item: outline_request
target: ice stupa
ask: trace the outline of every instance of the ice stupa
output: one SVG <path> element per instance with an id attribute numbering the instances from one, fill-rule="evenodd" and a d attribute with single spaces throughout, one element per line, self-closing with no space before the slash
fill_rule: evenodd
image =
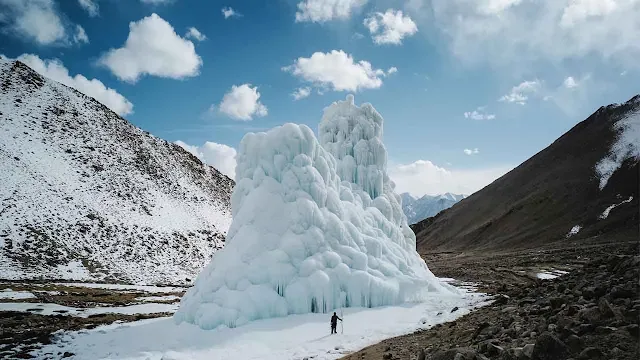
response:
<path id="1" fill-rule="evenodd" d="M 334 103 L 326 109 L 319 127 L 319 143 L 310 127 L 288 123 L 263 133 L 249 133 L 241 141 L 237 157 L 236 184 L 231 201 L 233 218 L 224 249 L 217 252 L 182 299 L 179 310 L 174 316 L 176 321 L 195 324 L 206 330 L 222 326 L 239 326 L 251 320 L 314 312 L 328 312 L 341 307 L 372 307 L 418 301 L 456 291 L 447 285 L 440 283 L 417 253 L 415 235 L 409 227 L 401 208 L 400 197 L 394 193 L 394 185 L 386 173 L 387 153 L 382 141 L 383 119 L 370 104 L 355 106 L 353 96 L 349 95 L 346 100 Z"/>

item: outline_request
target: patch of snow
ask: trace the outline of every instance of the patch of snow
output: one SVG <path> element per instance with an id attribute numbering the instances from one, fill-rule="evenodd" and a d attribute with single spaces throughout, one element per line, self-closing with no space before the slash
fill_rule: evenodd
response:
<path id="1" fill-rule="evenodd" d="M 149 303 L 116 307 L 73 308 L 52 303 L 0 303 L 0 311 L 10 311 L 29 312 L 42 315 L 67 315 L 81 317 L 87 317 L 92 315 L 113 313 L 114 314 L 124 314 L 128 315 L 141 314 L 164 313 L 165 312 L 174 313 L 177 309 L 177 304 Z"/>
<path id="2" fill-rule="evenodd" d="M 566 236 L 568 238 L 574 235 L 578 234 L 582 227 L 580 225 L 576 225 L 572 227 Z"/>
<path id="3" fill-rule="evenodd" d="M 416 239 L 402 211 L 400 200 L 387 173 L 387 152 L 382 140 L 383 118 L 370 104 L 355 106 L 353 95 L 348 95 L 346 100 L 334 103 L 326 108 L 319 126 L 319 141 L 308 126 L 288 123 L 263 133 L 248 133 L 241 141 L 237 155 L 236 184 L 231 200 L 233 221 L 228 233 L 225 247 L 213 258 L 181 300 L 180 308 L 174 317 L 177 323 L 186 322 L 208 329 L 224 326 L 235 327 L 259 319 L 309 313 L 327 313 L 342 307 L 375 307 L 422 301 L 443 296 L 456 296 L 457 289 L 437 280 L 416 250 Z"/>
<path id="4" fill-rule="evenodd" d="M 16 300 L 27 299 L 36 298 L 36 296 L 32 293 L 28 291 L 13 291 L 12 289 L 8 288 L 1 291 L 0 292 L 0 299 L 7 299 Z"/>
<path id="5" fill-rule="evenodd" d="M 620 120 L 614 125 L 614 129 L 617 133 L 617 138 L 611 147 L 608 155 L 596 164 L 595 168 L 600 180 L 599 184 L 600 190 L 605 187 L 609 179 L 616 170 L 620 168 L 626 159 L 633 158 L 640 161 L 640 112 L 635 112 Z"/>
<path id="6" fill-rule="evenodd" d="M 432 298 L 423 303 L 365 309 L 361 308 L 343 309 L 343 334 L 330 335 L 329 314 L 305 314 L 254 321 L 242 327 L 232 328 L 221 327 L 215 330 L 203 330 L 196 326 L 185 323 L 178 325 L 170 318 L 146 320 L 131 323 L 106 325 L 87 331 L 60 333 L 53 343 L 31 353 L 38 358 L 49 352 L 55 353 L 68 351 L 76 355 L 73 359 L 101 359 L 156 360 L 164 359 L 181 360 L 196 360 L 257 359 L 270 360 L 310 358 L 315 360 L 336 359 L 384 339 L 409 333 L 455 319 L 468 313 L 477 306 L 486 304 L 487 298 L 478 294 L 465 293 L 464 299 L 458 296 L 440 296 Z M 460 308 L 451 314 L 453 307 Z"/>
<path id="7" fill-rule="evenodd" d="M 75 282 L 71 283 L 55 283 L 55 285 L 59 285 L 71 287 L 82 287 L 98 289 L 106 289 L 122 291 L 142 291 L 152 293 L 162 293 L 183 292 L 187 288 L 179 287 L 160 286 L 142 285 L 111 284 L 95 283 L 90 283 Z"/>
<path id="8" fill-rule="evenodd" d="M 457 281 L 457 280 L 453 278 L 439 277 L 438 276 L 438 280 L 442 282 L 449 283 L 451 283 Z"/>
<path id="9" fill-rule="evenodd" d="M 449 284 L 456 287 L 456 288 L 461 289 L 468 292 L 476 292 L 479 286 L 479 284 L 478 283 L 463 281 L 458 280 L 453 278 L 439 277 L 438 280 L 444 283 Z"/>
<path id="10" fill-rule="evenodd" d="M 604 210 L 603 212 L 599 217 L 600 220 L 606 219 L 609 215 L 610 211 L 619 206 L 623 204 L 631 202 L 633 200 L 633 196 L 630 196 L 628 199 L 621 202 L 620 203 L 611 205 Z"/>
<path id="11" fill-rule="evenodd" d="M 542 272 L 544 273 L 539 273 L 536 275 L 538 279 L 546 280 L 549 279 L 554 279 L 558 277 L 558 275 L 555 275 L 550 273 Z"/>
<path id="12" fill-rule="evenodd" d="M 56 269 L 60 274 L 60 279 L 79 280 L 85 280 L 93 278 L 90 273 L 82 263 L 81 261 L 77 261 L 72 261 L 65 265 L 61 264 L 57 265 Z"/>
<path id="13" fill-rule="evenodd" d="M 568 271 L 553 269 L 549 271 L 544 271 L 539 273 L 536 275 L 538 279 L 547 280 L 556 278 L 563 275 L 568 274 Z"/>
<path id="14" fill-rule="evenodd" d="M 49 295 L 56 296 L 61 295 L 61 292 L 57 291 L 40 291 L 36 290 L 33 292 L 38 293 L 43 293 Z"/>
<path id="15" fill-rule="evenodd" d="M 166 301 L 179 300 L 181 297 L 173 295 L 168 295 L 166 296 L 156 296 L 138 297 L 134 299 L 137 301 L 153 302 L 158 301 Z"/>

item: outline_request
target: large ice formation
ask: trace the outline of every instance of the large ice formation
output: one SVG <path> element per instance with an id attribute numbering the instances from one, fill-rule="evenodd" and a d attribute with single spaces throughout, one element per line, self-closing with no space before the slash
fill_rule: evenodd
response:
<path id="1" fill-rule="evenodd" d="M 236 184 L 232 197 L 233 222 L 227 236 L 226 246 L 216 254 L 183 298 L 174 319 L 179 323 L 184 321 L 208 330 L 222 325 L 232 327 L 257 319 L 313 312 L 328 312 L 340 307 L 372 307 L 418 301 L 454 290 L 438 281 L 417 253 L 415 235 L 408 226 L 393 185 L 386 173 L 387 153 L 382 141 L 383 119 L 370 104 L 355 106 L 353 96 L 349 95 L 346 100 L 334 103 L 326 109 L 319 127 L 319 143 L 311 129 L 304 125 L 286 124 L 262 133 L 249 133 L 242 139 L 237 157 Z"/>

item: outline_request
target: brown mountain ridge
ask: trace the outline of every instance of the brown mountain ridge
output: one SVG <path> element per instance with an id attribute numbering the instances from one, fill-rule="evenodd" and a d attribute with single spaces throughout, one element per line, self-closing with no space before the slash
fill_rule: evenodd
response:
<path id="1" fill-rule="evenodd" d="M 615 124 L 631 115 L 637 116 L 640 109 L 640 94 L 625 103 L 601 107 L 585 120 L 579 123 L 549 146 L 494 182 L 439 214 L 411 226 L 416 234 L 418 251 L 422 253 L 437 251 L 469 251 L 480 250 L 503 251 L 532 248 L 550 244 L 564 245 L 616 241 L 639 241 L 639 163 L 636 157 L 627 158 L 619 169 L 615 171 L 603 189 L 599 189 L 599 178 L 595 170 L 595 164 L 608 155 L 619 134 Z M 606 219 L 600 218 L 604 210 L 615 204 L 621 204 L 612 210 Z M 567 236 L 574 226 L 580 226 L 580 232 Z"/>

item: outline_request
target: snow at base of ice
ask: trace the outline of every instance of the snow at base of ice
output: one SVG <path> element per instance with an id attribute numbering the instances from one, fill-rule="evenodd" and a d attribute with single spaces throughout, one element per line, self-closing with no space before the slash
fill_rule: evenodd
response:
<path id="1" fill-rule="evenodd" d="M 103 314 L 120 314 L 131 315 L 138 314 L 171 313 L 176 312 L 178 305 L 176 304 L 149 303 L 116 307 L 105 307 L 79 308 L 69 307 L 52 303 L 24 303 L 20 302 L 10 303 L 0 303 L 0 311 L 10 311 L 27 312 L 46 316 L 55 315 L 65 315 L 81 317 L 88 317 L 92 315 Z"/>
<path id="2" fill-rule="evenodd" d="M 402 211 L 400 198 L 394 191 L 394 185 L 387 175 L 387 153 L 382 141 L 383 119 L 370 104 L 355 106 L 353 96 L 349 95 L 346 100 L 334 103 L 326 109 L 319 127 L 319 142 L 310 127 L 288 123 L 263 133 L 248 133 L 241 141 L 237 156 L 236 182 L 231 201 L 233 221 L 228 233 L 225 247 L 217 253 L 182 299 L 180 308 L 174 317 L 177 323 L 185 322 L 197 325 L 204 329 L 213 329 L 221 325 L 231 327 L 243 325 L 252 320 L 308 313 L 326 313 L 341 307 L 373 307 L 423 301 L 431 298 L 456 294 L 455 288 L 439 281 L 429 270 L 416 251 L 416 239 Z"/>
<path id="3" fill-rule="evenodd" d="M 568 238 L 574 235 L 578 234 L 582 227 L 579 225 L 574 225 L 567 234 L 566 237 Z"/>
<path id="4" fill-rule="evenodd" d="M 463 298 L 456 296 L 444 296 L 432 299 L 424 303 L 374 308 L 370 309 L 356 308 L 344 309 L 342 324 L 338 326 L 339 335 L 330 335 L 329 314 L 304 314 L 270 319 L 256 320 L 242 327 L 232 328 L 221 327 L 215 330 L 203 330 L 196 326 L 185 323 L 178 325 L 170 318 L 144 320 L 131 323 L 102 326 L 92 330 L 62 333 L 50 344 L 31 354 L 39 358 L 49 352 L 55 353 L 67 351 L 74 354 L 74 359 L 81 360 L 115 359 L 126 360 L 221 360 L 256 359 L 267 360 L 296 359 L 301 360 L 305 358 L 317 360 L 336 359 L 387 338 L 406 334 L 440 323 L 451 321 L 470 312 L 474 307 L 486 303 L 487 298 L 478 294 L 466 294 Z M 456 312 L 450 312 L 454 307 L 460 307 Z"/>
<path id="5" fill-rule="evenodd" d="M 609 215 L 610 211 L 619 206 L 626 203 L 630 203 L 633 199 L 633 196 L 630 196 L 628 199 L 621 202 L 620 203 L 611 205 L 605 209 L 601 215 L 599 217 L 600 220 L 606 219 Z"/>
<path id="6" fill-rule="evenodd" d="M 36 296 L 32 293 L 28 291 L 13 291 L 12 289 L 8 288 L 1 291 L 0 292 L 0 299 L 7 299 L 16 300 L 27 299 L 36 298 Z"/>
<path id="7" fill-rule="evenodd" d="M 600 180 L 599 184 L 600 190 L 605 187 L 609 179 L 616 170 L 620 168 L 626 159 L 633 158 L 640 161 L 640 112 L 636 112 L 621 120 L 616 123 L 614 130 L 618 132 L 618 137 L 612 146 L 608 155 L 597 163 L 595 168 Z"/>

